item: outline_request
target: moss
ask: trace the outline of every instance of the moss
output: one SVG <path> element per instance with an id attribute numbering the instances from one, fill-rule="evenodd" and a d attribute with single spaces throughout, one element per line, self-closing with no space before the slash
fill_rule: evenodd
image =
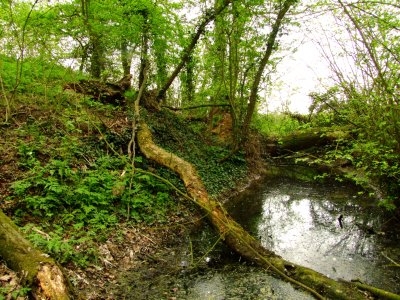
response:
<path id="1" fill-rule="evenodd" d="M 207 190 L 211 196 L 217 196 L 221 191 L 234 188 L 237 181 L 241 179 L 247 175 L 248 167 L 243 153 L 238 153 L 229 159 L 222 161 L 231 151 L 228 144 L 219 144 L 211 137 L 207 135 L 207 129 L 195 130 L 188 121 L 178 115 L 166 110 L 160 112 L 149 114 L 144 118 L 149 125 L 155 143 L 164 149 L 179 156 L 196 167 L 197 171 Z"/>
<path id="2" fill-rule="evenodd" d="M 33 245 L 27 240 L 25 238 L 14 223 L 0 210 L 0 255 L 12 269 L 24 275 L 23 278 L 24 284 L 32 284 L 34 281 L 42 263 L 54 264 L 54 261 L 43 253 L 33 247 Z"/>

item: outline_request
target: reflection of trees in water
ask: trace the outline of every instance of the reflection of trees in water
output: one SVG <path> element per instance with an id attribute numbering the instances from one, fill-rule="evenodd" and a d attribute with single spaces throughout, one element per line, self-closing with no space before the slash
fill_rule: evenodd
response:
<path id="1" fill-rule="evenodd" d="M 368 228 L 376 228 L 379 223 L 379 219 L 372 209 L 368 208 L 364 209 L 358 205 L 352 202 L 339 204 L 326 200 L 312 199 L 299 199 L 299 195 L 294 196 L 289 194 L 279 194 L 279 191 L 274 191 L 266 194 L 262 208 L 262 218 L 253 218 L 252 225 L 253 230 L 257 227 L 257 232 L 266 247 L 270 248 L 281 247 L 277 243 L 284 243 L 283 238 L 287 236 L 288 228 L 296 228 L 297 231 L 302 230 L 310 232 L 303 232 L 304 237 L 297 238 L 297 242 L 305 244 L 313 240 L 311 247 L 322 254 L 331 255 L 370 255 L 374 250 L 375 237 L 368 233 Z M 343 214 L 344 228 L 340 228 L 338 222 L 339 214 Z"/>
<path id="2" fill-rule="evenodd" d="M 379 217 L 371 207 L 364 207 L 358 204 L 351 194 L 345 189 L 324 188 L 284 181 L 276 183 L 273 189 L 259 193 L 248 194 L 238 202 L 235 211 L 234 217 L 256 236 L 260 238 L 265 246 L 271 249 L 286 247 L 296 247 L 297 242 L 299 247 L 310 247 L 322 254 L 331 255 L 370 255 L 374 250 L 374 244 L 376 237 L 368 233 L 368 228 L 373 228 L 379 232 Z M 339 228 L 338 217 L 343 214 L 343 228 Z M 290 245 L 290 238 L 294 244 Z M 288 243 L 285 239 L 289 239 Z"/>
<path id="3" fill-rule="evenodd" d="M 347 203 L 345 206 L 328 201 L 310 201 L 310 212 L 315 226 L 330 232 L 335 237 L 330 239 L 320 240 L 319 250 L 323 247 L 326 255 L 343 254 L 356 254 L 364 256 L 371 254 L 374 250 L 374 238 L 371 234 L 370 228 L 376 228 L 379 223 L 379 219 L 372 209 L 362 209 L 359 205 L 352 203 Z M 338 227 L 338 217 L 343 214 L 343 228 Z"/>
<path id="4" fill-rule="evenodd" d="M 358 278 L 367 281 L 380 283 L 396 276 L 396 270 L 388 270 L 382 266 L 387 262 L 380 254 L 383 248 L 390 257 L 400 260 L 393 252 L 398 253 L 398 242 L 394 244 L 392 237 L 369 233 L 369 228 L 373 228 L 375 232 L 380 232 L 383 216 L 379 214 L 379 209 L 371 207 L 368 202 L 364 202 L 347 188 L 341 188 L 339 192 L 334 188 L 316 188 L 312 185 L 293 184 L 285 182 L 258 192 L 253 190 L 255 197 L 247 194 L 240 209 L 243 223 L 261 240 L 262 244 L 290 261 L 313 268 L 320 272 L 333 277 L 349 279 Z M 339 226 L 338 217 L 343 214 L 343 229 Z M 394 250 L 390 252 L 390 244 Z"/>

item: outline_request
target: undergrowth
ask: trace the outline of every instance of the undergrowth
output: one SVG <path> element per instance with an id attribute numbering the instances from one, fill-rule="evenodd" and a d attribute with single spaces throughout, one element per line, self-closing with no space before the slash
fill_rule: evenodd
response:
<path id="1" fill-rule="evenodd" d="M 97 107 L 87 111 L 86 104 L 78 109 L 67 104 L 63 110 L 56 113 L 40 110 L 40 117 L 34 113 L 12 131 L 15 139 L 17 164 L 19 172 L 19 179 L 11 184 L 10 189 L 11 194 L 4 201 L 12 204 L 13 218 L 16 223 L 23 227 L 30 240 L 62 263 L 72 262 L 84 266 L 97 260 L 97 244 L 106 240 L 111 231 L 115 231 L 119 223 L 126 222 L 134 224 L 165 224 L 168 213 L 176 209 L 174 197 L 169 187 L 151 176 L 135 172 L 125 152 L 131 135 L 129 127 L 113 130 L 108 125 L 107 113 Z M 137 154 L 135 161 L 136 167 L 147 168 L 151 164 Z M 113 123 L 120 121 L 114 118 Z"/>
<path id="2" fill-rule="evenodd" d="M 211 196 L 216 196 L 224 190 L 234 188 L 237 181 L 245 176 L 248 170 L 244 153 L 240 152 L 226 160 L 222 160 L 232 151 L 229 148 L 219 144 L 212 140 L 212 137 L 206 137 L 203 133 L 207 131 L 206 124 L 198 123 L 195 127 L 189 126 L 184 118 L 166 110 L 164 110 L 146 118 L 155 137 L 156 143 L 165 149 L 181 157 L 195 165 L 204 184 Z"/>
<path id="3" fill-rule="evenodd" d="M 272 113 L 268 114 L 256 114 L 252 122 L 252 126 L 258 130 L 262 134 L 266 136 L 273 137 L 281 137 L 289 134 L 298 129 L 303 128 L 301 127 L 305 125 L 300 123 L 299 121 L 294 119 L 288 115 L 276 113 Z"/>
<path id="4" fill-rule="evenodd" d="M 126 114 L 118 109 L 82 98 L 70 99 L 63 106 L 56 108 L 49 106 L 44 107 L 37 103 L 34 110 L 23 116 L 15 128 L 9 128 L 7 135 L 14 135 L 16 162 L 20 173 L 10 187 L 10 195 L 4 200 L 12 205 L 13 220 L 21 226 L 33 244 L 39 247 L 62 263 L 72 262 L 80 266 L 96 263 L 97 258 L 98 244 L 106 241 L 109 234 L 118 230 L 120 223 L 164 225 L 168 222 L 167 218 L 170 213 L 182 214 L 171 189 L 154 177 L 140 172 L 133 168 L 127 154 L 127 146 L 131 137 L 131 131 Z M 194 164 L 197 168 L 210 194 L 216 195 L 225 189 L 234 187 L 237 180 L 244 177 L 247 171 L 247 167 L 243 152 L 222 163 L 217 162 L 228 154 L 229 149 L 214 143 L 202 135 L 202 129 L 195 130 L 187 125 L 184 120 L 169 112 L 161 112 L 145 116 L 151 127 L 158 144 Z M 182 182 L 172 171 L 154 164 L 143 157 L 138 152 L 135 159 L 135 166 L 156 173 L 184 190 Z"/>

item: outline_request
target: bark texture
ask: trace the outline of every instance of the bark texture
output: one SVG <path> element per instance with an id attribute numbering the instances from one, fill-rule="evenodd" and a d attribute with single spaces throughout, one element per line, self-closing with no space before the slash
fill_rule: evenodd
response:
<path id="1" fill-rule="evenodd" d="M 124 93 L 131 87 L 131 81 L 132 75 L 128 74 L 116 83 L 104 82 L 97 80 L 81 80 L 78 82 L 68 83 L 63 86 L 63 90 L 72 90 L 76 92 L 91 96 L 93 99 L 98 100 L 104 103 L 109 104 L 119 105 L 124 103 L 125 99 Z"/>
<path id="2" fill-rule="evenodd" d="M 278 156 L 287 154 L 291 154 L 296 151 L 305 150 L 313 148 L 317 148 L 322 147 L 326 145 L 332 144 L 336 141 L 351 138 L 350 128 L 344 127 L 334 130 L 330 128 L 311 129 L 299 131 L 294 132 L 282 138 L 278 141 L 266 141 L 267 152 L 274 156 Z"/>
<path id="3" fill-rule="evenodd" d="M 209 198 L 208 194 L 195 168 L 189 163 L 177 156 L 168 152 L 153 143 L 151 132 L 145 122 L 141 122 L 137 135 L 138 143 L 142 153 L 148 158 L 177 172 L 183 181 L 190 197 L 201 207 L 208 212 L 208 216 L 210 221 L 227 244 L 235 251 L 242 256 L 277 274 L 286 280 L 306 290 L 319 299 L 326 297 L 330 299 L 365 299 L 368 297 L 359 290 L 351 283 L 342 281 L 335 281 L 311 269 L 294 264 L 283 259 L 270 250 L 264 248 L 259 241 L 254 238 L 248 233 L 235 221 L 230 217 L 219 203 Z"/>
<path id="4" fill-rule="evenodd" d="M 33 245 L 27 240 L 23 236 L 16 225 L 0 210 L 0 255 L 6 262 L 10 268 L 19 273 L 23 281 L 24 285 L 29 285 L 32 289 L 32 295 L 34 299 L 46 299 L 63 300 L 72 299 L 69 290 L 68 282 L 65 278 L 61 269 L 54 260 L 47 255 L 33 247 Z"/>
<path id="5" fill-rule="evenodd" d="M 190 42 L 183 50 L 180 62 L 173 71 L 157 94 L 157 100 L 159 101 L 163 100 L 167 91 L 177 76 L 181 71 L 185 65 L 189 62 L 191 55 L 198 41 L 205 31 L 207 25 L 215 19 L 233 0 L 224 0 L 222 5 L 214 10 L 213 11 L 209 11 L 205 14 L 204 18 L 200 23 L 197 28 L 196 32 L 191 36 Z"/>

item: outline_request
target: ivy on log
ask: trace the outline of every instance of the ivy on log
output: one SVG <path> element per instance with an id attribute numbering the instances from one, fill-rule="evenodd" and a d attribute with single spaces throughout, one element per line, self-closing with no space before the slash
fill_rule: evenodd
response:
<path id="1" fill-rule="evenodd" d="M 32 294 L 35 299 L 42 299 L 65 300 L 71 299 L 68 282 L 65 277 L 61 269 L 55 261 L 47 255 L 34 247 L 21 233 L 16 225 L 0 210 L 0 256 L 5 260 L 9 267 L 20 274 L 23 284 L 32 287 Z"/>
<path id="2" fill-rule="evenodd" d="M 219 203 L 209 198 L 208 194 L 194 166 L 172 153 L 170 153 L 158 146 L 153 142 L 151 133 L 147 125 L 141 121 L 137 135 L 138 143 L 142 153 L 148 158 L 178 173 L 184 183 L 190 198 L 203 209 L 208 212 L 208 217 L 210 221 L 219 233 L 222 239 L 235 251 L 242 256 L 273 272 L 288 281 L 304 289 L 309 292 L 315 297 L 319 299 L 325 299 L 322 295 L 332 299 L 365 299 L 366 295 L 350 282 L 338 281 L 332 279 L 311 269 L 294 264 L 283 259 L 278 255 L 262 246 L 259 241 L 254 238 L 247 232 L 235 221 L 230 217 Z"/>
<path id="3" fill-rule="evenodd" d="M 124 93 L 131 87 L 131 81 L 132 75 L 130 74 L 125 76 L 120 80 L 116 83 L 104 82 L 97 80 L 85 80 L 83 79 L 76 83 L 66 83 L 63 87 L 64 90 L 72 90 L 76 92 L 91 96 L 93 99 L 101 101 L 102 103 L 109 104 L 118 105 L 123 103 L 125 99 Z"/>
<path id="4" fill-rule="evenodd" d="M 316 128 L 296 131 L 282 138 L 277 141 L 273 141 L 267 142 L 267 152 L 274 156 L 278 156 L 287 154 L 291 154 L 294 152 L 302 150 L 306 150 L 311 148 L 320 147 L 334 143 L 335 141 L 348 139 L 351 135 L 350 127 L 345 127 L 332 130 L 331 128 Z"/>

